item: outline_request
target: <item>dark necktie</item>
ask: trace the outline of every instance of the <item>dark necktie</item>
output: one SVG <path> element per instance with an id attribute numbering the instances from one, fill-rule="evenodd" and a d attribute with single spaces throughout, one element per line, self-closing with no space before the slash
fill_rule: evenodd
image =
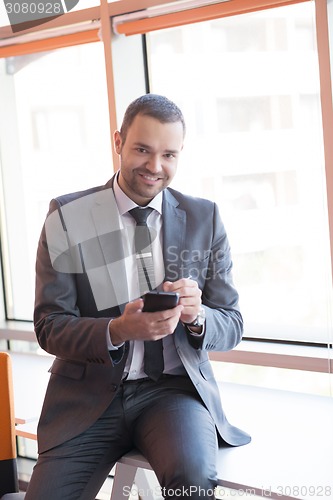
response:
<path id="1" fill-rule="evenodd" d="M 135 235 L 134 235 L 136 258 L 138 272 L 140 291 L 140 295 L 142 295 L 149 290 L 150 291 L 156 287 L 155 283 L 153 259 L 151 242 L 151 234 L 146 222 L 149 215 L 153 209 L 149 207 L 142 209 L 138 207 L 129 211 L 129 212 L 136 222 Z"/>
<path id="2" fill-rule="evenodd" d="M 152 290 L 156 287 L 155 282 L 153 259 L 151 242 L 151 234 L 147 222 L 147 218 L 153 209 L 149 207 L 145 208 L 141 208 L 137 207 L 129 211 L 130 215 L 135 219 L 136 225 L 134 238 L 135 244 L 136 259 L 138 270 L 140 293 L 141 295 L 148 290 Z M 161 339 L 156 341 L 144 341 L 144 370 L 148 377 L 157 381 L 163 372 L 164 367 L 163 350 L 163 343 Z"/>

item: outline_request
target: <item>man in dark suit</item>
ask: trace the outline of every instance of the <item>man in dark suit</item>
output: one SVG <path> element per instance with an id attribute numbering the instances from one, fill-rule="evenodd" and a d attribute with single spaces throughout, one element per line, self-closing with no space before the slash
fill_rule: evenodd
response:
<path id="1" fill-rule="evenodd" d="M 230 250 L 225 230 L 215 204 L 207 200 L 186 196 L 168 187 L 175 174 L 185 135 L 185 123 L 180 109 L 165 97 L 149 94 L 136 99 L 127 109 L 121 129 L 114 134 L 114 146 L 120 157 L 120 169 L 106 185 L 53 199 L 39 242 L 36 268 L 35 330 L 40 346 L 55 357 L 38 428 L 39 457 L 27 493 L 27 500 L 93 500 L 114 463 L 134 446 L 148 459 L 157 475 L 165 498 L 213 498 L 216 484 L 216 451 L 220 441 L 232 445 L 243 445 L 251 440 L 246 433 L 229 424 L 223 412 L 218 389 L 208 357 L 208 351 L 227 351 L 236 346 L 242 338 L 242 318 L 238 308 L 238 295 L 232 283 Z M 139 224 L 129 211 L 137 207 L 151 207 L 146 224 L 151 228 L 154 281 L 157 289 L 180 294 L 179 305 L 169 310 L 144 313 L 135 245 L 135 233 Z M 163 347 L 161 375 L 148 375 L 147 358 L 155 362 L 160 355 L 146 353 L 147 344 Z"/>

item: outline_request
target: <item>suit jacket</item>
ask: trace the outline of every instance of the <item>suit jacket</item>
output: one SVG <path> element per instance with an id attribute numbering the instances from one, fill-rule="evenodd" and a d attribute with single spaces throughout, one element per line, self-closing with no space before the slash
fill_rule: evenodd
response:
<path id="1" fill-rule="evenodd" d="M 106 185 L 86 191 L 65 195 L 51 201 L 49 213 L 43 228 L 38 247 L 36 266 L 36 292 L 34 318 L 35 330 L 39 344 L 46 351 L 56 356 L 53 364 L 38 427 L 38 440 L 39 452 L 43 452 L 81 433 L 95 422 L 110 404 L 120 383 L 128 353 L 128 342 L 110 356 L 106 343 L 106 332 L 110 318 L 120 315 L 126 302 L 126 285 L 119 291 L 115 285 L 121 275 L 124 284 L 123 250 L 119 241 L 119 217 L 114 216 L 116 208 L 111 179 Z M 228 423 L 222 408 L 219 392 L 208 357 L 208 351 L 227 351 L 236 346 L 242 338 L 242 318 L 238 308 L 238 295 L 232 283 L 230 250 L 225 230 L 215 204 L 207 200 L 186 196 L 168 187 L 163 194 L 163 249 L 166 280 L 172 281 L 190 275 L 197 280 L 206 312 L 206 333 L 199 338 L 191 335 L 180 322 L 173 335 L 178 354 L 187 372 L 203 401 L 213 416 L 218 433 L 226 443 L 233 445 L 247 444 L 250 440 L 249 435 Z"/>

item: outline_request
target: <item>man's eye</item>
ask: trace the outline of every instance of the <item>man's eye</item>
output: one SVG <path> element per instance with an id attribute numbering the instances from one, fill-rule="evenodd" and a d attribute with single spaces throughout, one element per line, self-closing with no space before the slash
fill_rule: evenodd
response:
<path id="1" fill-rule="evenodd" d="M 137 148 L 137 151 L 140 153 L 147 153 L 147 150 L 144 148 Z"/>
<path id="2" fill-rule="evenodd" d="M 166 158 L 170 159 L 175 158 L 175 155 L 171 153 L 168 153 L 164 155 Z"/>

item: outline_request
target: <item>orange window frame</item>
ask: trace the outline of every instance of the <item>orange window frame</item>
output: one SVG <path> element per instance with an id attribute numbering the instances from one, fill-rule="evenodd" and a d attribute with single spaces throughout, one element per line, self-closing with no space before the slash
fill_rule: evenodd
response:
<path id="1" fill-rule="evenodd" d="M 138 20 L 119 22 L 116 29 L 118 34 L 132 35 L 148 33 L 152 31 L 191 24 L 204 21 L 246 13 L 282 6 L 305 2 L 310 0 L 233 0 L 190 9 L 182 10 L 166 14 L 143 18 Z"/>

